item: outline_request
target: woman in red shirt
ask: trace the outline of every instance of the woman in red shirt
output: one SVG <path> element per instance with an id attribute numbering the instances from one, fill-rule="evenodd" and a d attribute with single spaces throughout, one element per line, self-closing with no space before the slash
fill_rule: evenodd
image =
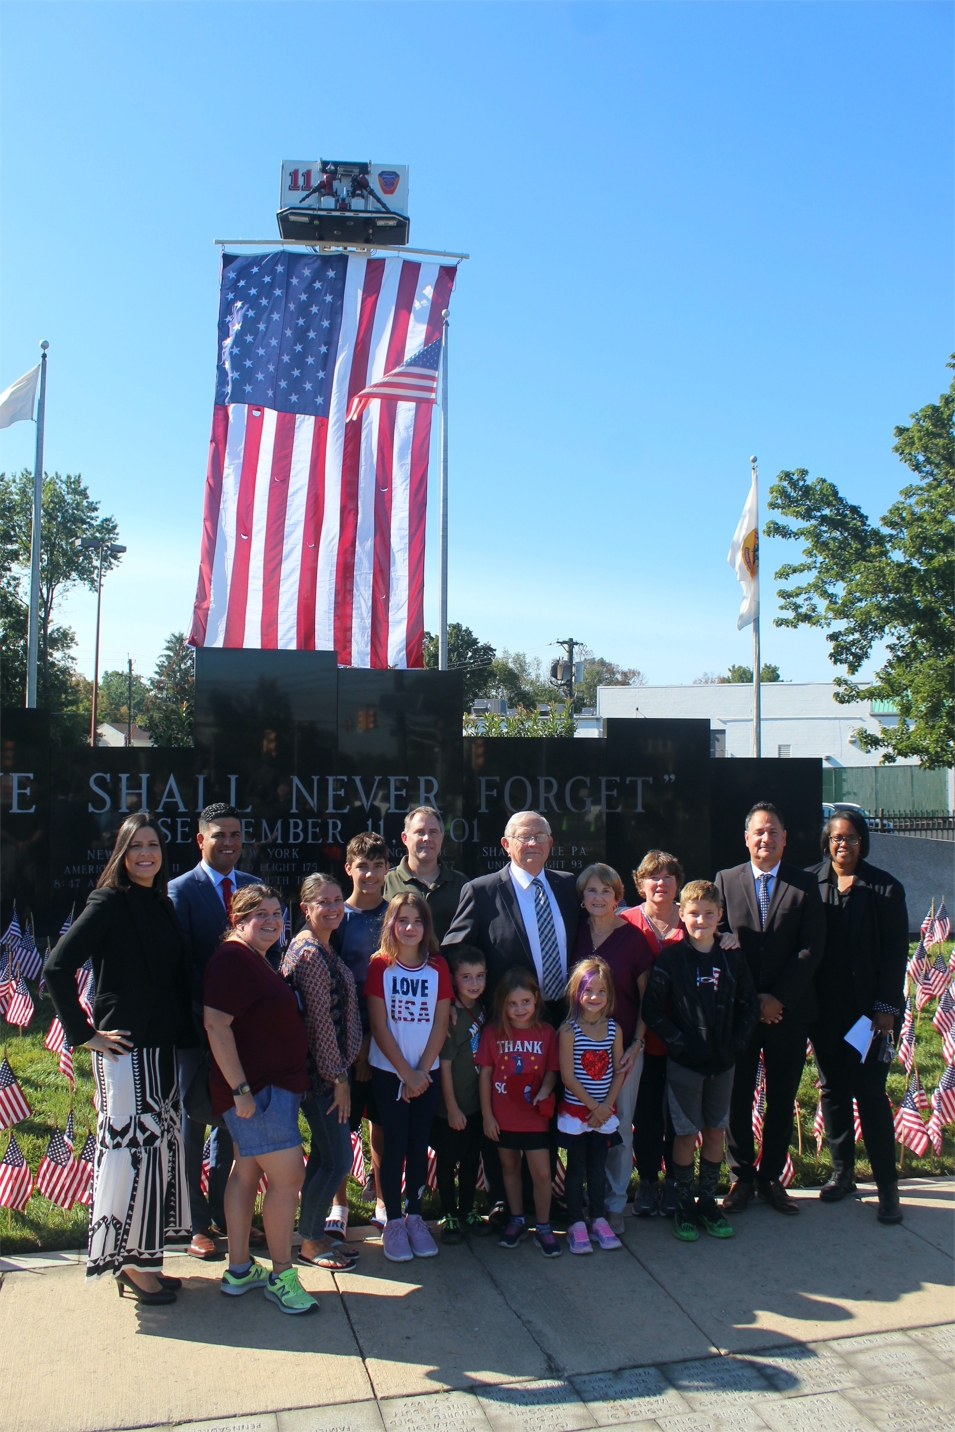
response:
<path id="1" fill-rule="evenodd" d="M 677 1189 L 672 1172 L 673 1131 L 666 1109 L 666 1046 L 648 1029 L 645 1040 L 643 1067 L 634 1115 L 634 1150 L 639 1178 L 633 1209 L 635 1216 L 648 1217 L 657 1213 L 672 1218 L 678 1202 Z M 660 850 L 649 850 L 633 874 L 634 884 L 644 903 L 621 912 L 623 918 L 642 933 L 655 963 L 665 945 L 682 941 L 686 932 L 680 922 L 677 895 L 684 882 L 683 868 L 676 856 Z M 663 1187 L 659 1189 L 659 1174 L 662 1162 L 665 1172 Z"/>

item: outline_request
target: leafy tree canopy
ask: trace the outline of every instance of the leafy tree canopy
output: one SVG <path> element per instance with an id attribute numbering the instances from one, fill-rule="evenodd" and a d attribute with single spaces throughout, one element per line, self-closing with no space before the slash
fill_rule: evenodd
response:
<path id="1" fill-rule="evenodd" d="M 726 674 L 706 673 L 694 680 L 693 685 L 726 684 L 753 684 L 753 668 L 745 665 L 731 664 Z M 760 671 L 760 684 L 769 684 L 781 681 L 780 671 L 777 665 L 763 662 Z"/>
<path id="2" fill-rule="evenodd" d="M 639 669 L 623 667 L 602 657 L 596 657 L 587 647 L 578 648 L 578 658 L 584 661 L 583 681 L 576 687 L 574 706 L 578 712 L 585 707 L 595 708 L 597 703 L 597 687 L 602 686 L 645 686 L 648 678 Z"/>
<path id="3" fill-rule="evenodd" d="M 448 664 L 450 669 L 462 671 L 463 681 L 464 709 L 469 710 L 473 701 L 486 694 L 492 665 L 496 655 L 494 648 L 487 643 L 481 642 L 468 627 L 458 623 L 448 623 Z M 439 665 L 439 636 L 424 632 L 424 667 L 437 669 Z"/>
<path id="4" fill-rule="evenodd" d="M 848 674 L 836 678 L 837 701 L 893 701 L 899 714 L 898 725 L 858 734 L 862 748 L 881 751 L 883 764 L 914 755 L 928 768 L 955 765 L 955 618 L 952 597 L 955 581 L 955 427 L 955 380 L 944 394 L 912 415 L 911 426 L 896 426 L 894 450 L 916 478 L 875 525 L 858 506 L 844 499 L 834 484 L 821 477 L 810 480 L 806 469 L 781 472 L 770 491 L 769 507 L 790 521 L 766 523 L 765 535 L 802 542 L 802 560 L 779 568 L 776 579 L 793 584 L 778 591 L 784 614 L 775 623 L 785 627 L 811 626 L 827 630 L 831 662 Z M 853 681 L 877 643 L 885 643 L 886 658 L 871 681 Z"/>
<path id="5" fill-rule="evenodd" d="M 193 744 L 194 692 L 194 650 L 187 643 L 183 633 L 172 633 L 165 643 L 150 685 L 150 693 L 142 708 L 141 723 L 148 732 L 154 746 L 188 747 Z"/>

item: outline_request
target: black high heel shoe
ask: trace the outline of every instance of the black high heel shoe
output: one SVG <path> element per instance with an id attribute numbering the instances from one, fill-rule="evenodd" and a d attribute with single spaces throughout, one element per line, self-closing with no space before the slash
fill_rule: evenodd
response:
<path id="1" fill-rule="evenodd" d="M 162 1288 L 171 1291 L 179 1291 L 182 1287 L 182 1279 L 161 1274 L 157 1274 L 156 1276 Z"/>
<path id="2" fill-rule="evenodd" d="M 138 1301 L 147 1305 L 165 1305 L 176 1301 L 176 1292 L 170 1287 L 166 1286 L 166 1282 L 179 1284 L 179 1280 L 172 1279 L 166 1280 L 159 1275 L 161 1283 L 160 1292 L 148 1292 L 144 1290 L 131 1279 L 126 1272 L 121 1272 L 116 1279 L 119 1296 L 124 1297 L 128 1292 Z"/>

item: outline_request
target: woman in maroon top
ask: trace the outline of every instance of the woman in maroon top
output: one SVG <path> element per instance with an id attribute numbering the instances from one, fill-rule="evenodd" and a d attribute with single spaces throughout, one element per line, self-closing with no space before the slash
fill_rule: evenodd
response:
<path id="1" fill-rule="evenodd" d="M 624 1055 L 621 1067 L 627 1075 L 615 1101 L 621 1142 L 607 1151 L 606 1174 L 610 1189 L 605 1205 L 607 1219 L 615 1233 L 622 1233 L 628 1187 L 633 1165 L 633 1114 L 641 1081 L 646 1030 L 641 1017 L 641 1004 L 654 958 L 643 934 L 616 911 L 625 891 L 620 875 L 609 866 L 598 862 L 584 869 L 576 883 L 587 917 L 580 922 L 571 965 L 598 954 L 612 969 L 615 995 L 614 1016 L 623 1034 Z"/>
<path id="2" fill-rule="evenodd" d="M 302 1096 L 308 1089 L 306 1028 L 293 990 L 270 966 L 265 954 L 282 933 L 282 907 L 278 892 L 262 885 L 248 885 L 235 890 L 231 904 L 230 929 L 226 939 L 209 960 L 204 977 L 204 1023 L 213 1057 L 208 1084 L 214 1113 L 223 1118 L 235 1145 L 235 1159 L 224 1196 L 230 1263 L 221 1283 L 222 1291 L 236 1296 L 258 1286 L 284 1313 L 308 1313 L 318 1305 L 301 1287 L 291 1259 L 292 1231 L 304 1170 L 298 1115 Z M 263 1172 L 269 1180 L 262 1213 L 272 1264 L 272 1273 L 250 1259 L 248 1240 L 256 1193 Z"/>

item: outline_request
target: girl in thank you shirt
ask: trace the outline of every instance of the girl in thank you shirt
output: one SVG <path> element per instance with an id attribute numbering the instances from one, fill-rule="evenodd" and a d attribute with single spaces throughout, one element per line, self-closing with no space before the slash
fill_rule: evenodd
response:
<path id="1" fill-rule="evenodd" d="M 526 1158 L 533 1185 L 536 1220 L 535 1240 L 545 1257 L 559 1256 L 561 1250 L 550 1226 L 551 1186 L 549 1121 L 554 1111 L 553 1091 L 560 1066 L 557 1037 L 552 1027 L 544 1022 L 541 991 L 535 973 L 521 966 L 507 971 L 496 986 L 494 1021 L 484 1029 L 475 1059 L 481 1070 L 479 1085 L 485 1136 L 497 1144 L 511 1217 L 498 1242 L 505 1248 L 516 1248 L 527 1234 L 523 1210 L 521 1158 Z"/>
<path id="2" fill-rule="evenodd" d="M 383 1128 L 383 1149 L 380 1171 L 387 1221 L 383 1234 L 384 1257 L 395 1262 L 436 1255 L 439 1251 L 421 1215 L 421 1202 L 427 1175 L 429 1139 L 440 1087 L 439 1056 L 447 1035 L 452 988 L 448 966 L 438 952 L 429 905 L 422 895 L 410 893 L 396 896 L 390 902 L 383 921 L 380 947 L 369 963 L 365 988 L 371 1035 L 369 1054 L 375 1097 Z M 407 1216 L 402 1210 L 401 1175 L 404 1167 L 407 1196 Z"/>

